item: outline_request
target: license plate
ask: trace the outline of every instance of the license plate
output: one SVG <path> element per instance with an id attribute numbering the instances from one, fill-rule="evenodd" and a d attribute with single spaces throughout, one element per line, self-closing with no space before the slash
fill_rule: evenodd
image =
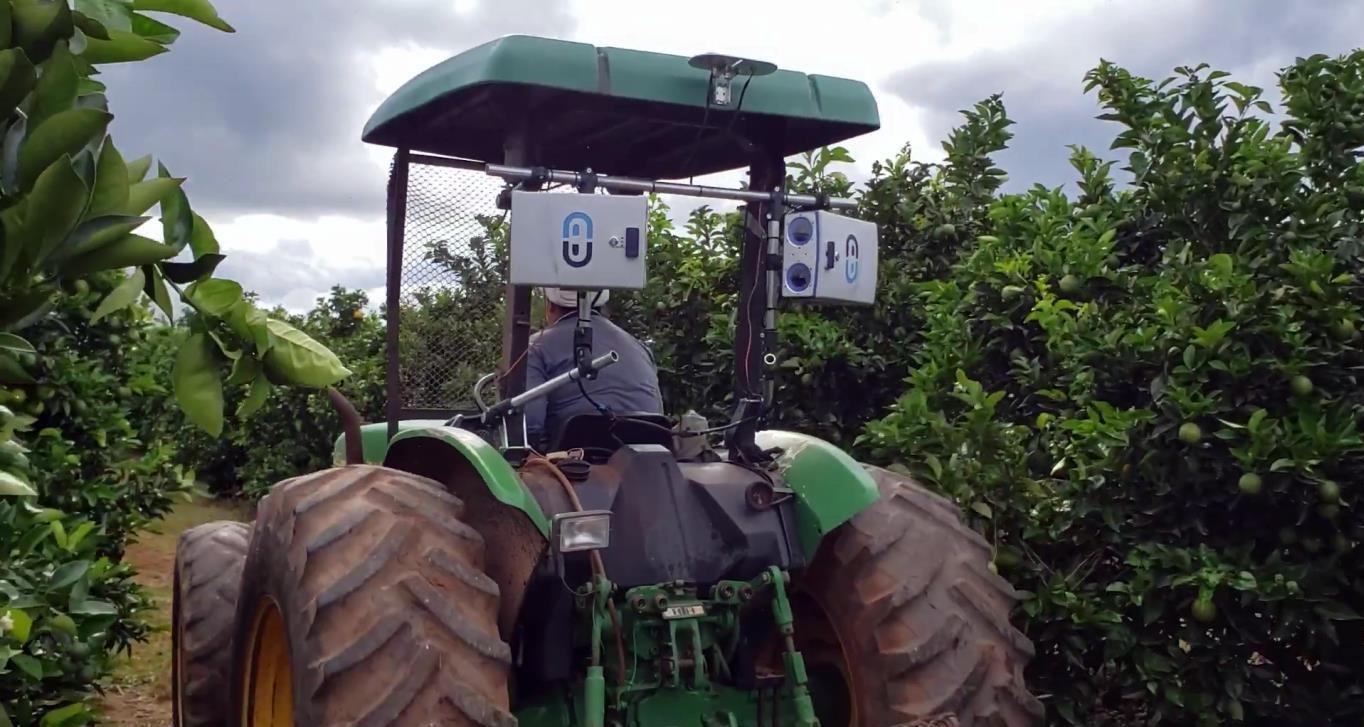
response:
<path id="1" fill-rule="evenodd" d="M 667 607 L 663 610 L 662 615 L 665 620 L 669 620 L 700 617 L 705 615 L 705 607 L 701 604 L 689 604 L 687 605 L 679 605 Z"/>

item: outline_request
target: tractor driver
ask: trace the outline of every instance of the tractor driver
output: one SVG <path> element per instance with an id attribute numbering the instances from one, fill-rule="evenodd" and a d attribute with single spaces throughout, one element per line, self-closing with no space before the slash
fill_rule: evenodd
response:
<path id="1" fill-rule="evenodd" d="M 619 361 L 601 370 L 595 380 L 562 387 L 526 406 L 525 415 L 529 444 L 538 449 L 543 449 L 565 421 L 575 415 L 599 413 L 598 406 L 613 412 L 661 414 L 663 410 L 655 362 L 648 348 L 605 316 L 601 311 L 609 298 L 609 291 L 587 292 L 592 302 L 593 357 L 615 350 L 619 356 Z M 527 356 L 527 389 L 574 368 L 574 334 L 577 318 L 577 292 L 555 288 L 541 288 L 546 304 L 545 328 L 530 338 Z"/>

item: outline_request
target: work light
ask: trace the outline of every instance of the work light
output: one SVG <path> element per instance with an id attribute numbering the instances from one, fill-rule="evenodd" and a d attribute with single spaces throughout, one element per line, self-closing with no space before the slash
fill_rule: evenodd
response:
<path id="1" fill-rule="evenodd" d="M 610 520 L 611 512 L 606 510 L 596 510 L 556 514 L 552 523 L 552 537 L 558 552 L 565 553 L 599 550 L 609 547 L 610 541 Z"/>

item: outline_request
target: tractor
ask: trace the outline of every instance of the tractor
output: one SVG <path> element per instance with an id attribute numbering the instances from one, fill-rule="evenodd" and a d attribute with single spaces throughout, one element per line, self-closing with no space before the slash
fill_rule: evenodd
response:
<path id="1" fill-rule="evenodd" d="M 173 711 L 178 727 L 457 725 L 463 727 L 875 727 L 930 725 L 1022 727 L 1040 722 L 1044 708 L 1023 683 L 1033 646 L 1008 620 L 1020 595 L 993 571 L 990 543 L 965 525 L 955 505 L 899 474 L 865 465 L 814 435 L 771 429 L 778 310 L 788 304 L 870 304 L 876 286 L 876 227 L 847 215 L 853 201 L 785 190 L 785 158 L 879 129 L 878 107 L 866 84 L 715 53 L 686 57 L 511 35 L 456 55 L 413 78 L 377 108 L 361 139 L 396 149 L 388 184 L 387 421 L 363 424 L 342 395 L 331 393 L 343 421 L 332 468 L 279 482 L 257 506 L 253 523 L 210 523 L 182 535 L 174 564 Z M 525 406 L 563 386 L 587 387 L 619 356 L 593 346 L 589 290 L 643 287 L 648 256 L 647 206 L 655 193 L 739 202 L 743 220 L 734 346 L 732 415 L 715 425 L 689 416 L 605 410 L 570 418 L 538 447 L 526 436 Z M 571 370 L 529 386 L 525 364 L 536 285 L 579 291 Z M 468 229 L 426 234 L 433 218 L 457 219 L 467 204 L 511 219 L 501 257 L 488 258 L 488 238 Z M 402 330 L 413 292 L 451 312 L 446 324 Z M 748 167 L 748 184 L 736 189 L 694 184 L 694 177 Z M 430 182 L 451 175 L 489 183 L 464 200 Z M 470 290 L 490 283 L 501 294 L 491 307 L 474 312 Z M 434 260 L 461 273 L 442 282 L 422 267 Z"/>

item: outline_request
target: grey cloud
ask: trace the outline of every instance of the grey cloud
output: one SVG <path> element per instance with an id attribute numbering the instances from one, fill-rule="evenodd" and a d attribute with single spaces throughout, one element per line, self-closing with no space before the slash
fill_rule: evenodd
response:
<path id="1" fill-rule="evenodd" d="M 1249 0 L 1245 2 L 1091 3 L 1087 11 L 1047 29 L 1015 48 L 981 53 L 962 61 L 922 64 L 894 74 L 886 84 L 899 98 L 925 112 L 931 138 L 941 138 L 960 121 L 958 110 L 994 93 L 1001 93 L 1015 124 L 1011 148 L 996 159 L 1010 174 L 1008 188 L 1018 190 L 1039 182 L 1052 187 L 1073 181 L 1075 175 L 1067 162 L 1069 144 L 1083 144 L 1102 156 L 1118 158 L 1107 149 L 1118 128 L 1094 118 L 1100 112 L 1094 94 L 1082 94 L 1082 75 L 1104 58 L 1149 78 L 1165 78 L 1176 66 L 1206 63 L 1234 74 L 1235 80 L 1260 85 L 1272 93 L 1275 71 L 1297 57 L 1319 52 L 1334 54 L 1348 51 L 1360 43 L 1357 31 L 1364 19 L 1364 5 L 1344 0 L 1289 4 L 1278 0 Z"/>
<path id="2" fill-rule="evenodd" d="M 384 287 L 385 271 L 382 266 L 362 266 L 331 261 L 306 240 L 283 240 L 266 252 L 247 251 L 232 251 L 217 271 L 224 277 L 239 281 L 248 290 L 254 291 L 268 304 L 280 304 L 292 310 L 302 310 L 311 307 L 317 297 L 323 295 L 335 285 L 364 290 Z M 382 300 L 372 299 L 371 304 L 378 306 Z"/>
<path id="3" fill-rule="evenodd" d="M 114 135 L 127 158 L 153 152 L 176 174 L 190 176 L 188 187 L 195 207 L 211 214 L 276 213 L 302 218 L 332 213 L 382 215 L 385 174 L 376 170 L 358 136 L 368 115 L 381 100 L 367 60 L 381 48 L 406 45 L 442 49 L 452 54 L 512 31 L 560 36 L 572 31 L 574 21 L 562 0 L 483 0 L 469 13 L 457 13 L 449 0 L 237 0 L 220 0 L 217 7 L 239 32 L 228 36 L 187 21 L 175 23 L 185 31 L 169 53 L 137 65 L 108 67 L 104 72 L 115 117 Z"/>

